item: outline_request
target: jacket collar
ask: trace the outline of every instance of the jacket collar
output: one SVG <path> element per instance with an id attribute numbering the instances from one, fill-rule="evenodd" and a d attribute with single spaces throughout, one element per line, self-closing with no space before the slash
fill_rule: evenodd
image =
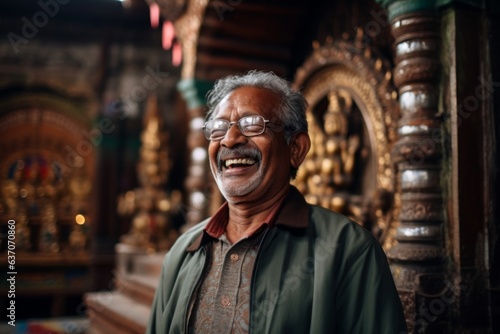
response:
<path id="1" fill-rule="evenodd" d="M 294 186 L 290 185 L 289 191 L 284 199 L 272 213 L 266 223 L 271 227 L 275 225 L 280 225 L 287 228 L 299 229 L 309 227 L 309 213 L 308 206 L 302 194 Z M 229 217 L 229 209 L 228 204 L 226 201 L 208 222 L 200 236 L 196 238 L 186 251 L 191 252 L 197 251 L 209 241 L 215 238 L 223 233 Z"/>

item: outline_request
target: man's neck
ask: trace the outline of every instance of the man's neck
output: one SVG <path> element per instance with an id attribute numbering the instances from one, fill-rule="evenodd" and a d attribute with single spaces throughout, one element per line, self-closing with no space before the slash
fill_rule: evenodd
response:
<path id="1" fill-rule="evenodd" d="M 229 203 L 229 220 L 226 229 L 226 237 L 231 243 L 235 243 L 243 238 L 251 236 L 256 231 L 270 218 L 270 215 L 273 210 L 281 202 L 288 192 L 288 186 L 275 195 L 272 200 L 262 202 L 258 204 L 253 203 L 241 203 L 233 204 Z"/>

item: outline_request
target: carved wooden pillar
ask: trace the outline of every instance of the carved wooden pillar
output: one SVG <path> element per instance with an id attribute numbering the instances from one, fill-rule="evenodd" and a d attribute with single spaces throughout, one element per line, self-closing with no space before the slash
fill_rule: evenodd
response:
<path id="1" fill-rule="evenodd" d="M 181 80 L 178 85 L 178 89 L 182 94 L 187 104 L 189 115 L 189 132 L 187 140 L 190 153 L 188 164 L 189 168 L 185 185 L 188 193 L 187 206 L 184 210 L 186 221 L 185 229 L 199 222 L 209 216 L 212 194 L 212 180 L 208 164 L 208 156 L 207 147 L 208 143 L 201 129 L 205 121 L 205 97 L 208 90 L 212 88 L 213 82 L 190 79 L 188 80 Z"/>
<path id="2" fill-rule="evenodd" d="M 442 140 L 442 120 L 438 112 L 440 63 L 439 56 L 440 34 L 440 19 L 435 10 L 433 1 L 389 1 L 380 1 L 388 7 L 392 33 L 395 39 L 395 59 L 394 82 L 398 89 L 401 117 L 398 123 L 398 139 L 393 148 L 392 155 L 393 161 L 397 167 L 401 208 L 399 217 L 400 223 L 396 233 L 397 243 L 388 253 L 397 287 L 403 302 L 410 332 L 426 333 L 441 332 L 445 329 L 454 294 L 448 281 L 445 258 L 447 258 L 444 240 L 444 225 L 443 191 L 441 186 Z"/>
<path id="3" fill-rule="evenodd" d="M 181 79 L 177 86 L 185 101 L 189 117 L 189 134 L 187 139 L 189 152 L 188 169 L 186 184 L 187 193 L 186 206 L 182 209 L 185 214 L 186 224 L 183 228 L 187 228 L 209 216 L 211 202 L 211 178 L 208 166 L 207 142 L 200 127 L 205 123 L 205 94 L 213 87 L 213 82 L 195 79 L 197 59 L 197 49 L 199 32 L 209 0 L 146 0 L 150 4 L 156 3 L 159 7 L 161 15 L 166 21 L 171 21 L 174 27 L 176 42 L 180 43 L 182 50 L 182 64 Z"/>

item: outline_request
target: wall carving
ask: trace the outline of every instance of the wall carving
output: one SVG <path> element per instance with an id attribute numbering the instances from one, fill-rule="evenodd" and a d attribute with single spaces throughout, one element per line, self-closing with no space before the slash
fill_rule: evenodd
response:
<path id="1" fill-rule="evenodd" d="M 129 232 L 121 237 L 122 243 L 152 252 L 169 249 L 178 236 L 177 232 L 173 226 L 172 217 L 178 210 L 181 198 L 180 191 L 167 192 L 168 175 L 171 169 L 172 162 L 170 157 L 169 136 L 165 129 L 165 122 L 159 111 L 156 96 L 152 95 L 148 98 L 144 119 L 144 127 L 141 136 L 140 160 L 137 167 L 140 187 L 120 195 L 118 201 L 118 213 L 125 216 L 132 216 L 131 226 Z"/>
<path id="2" fill-rule="evenodd" d="M 161 15 L 167 20 L 172 22 L 174 27 L 174 34 L 180 43 L 182 48 L 182 64 L 181 79 L 192 79 L 194 76 L 197 58 L 197 49 L 199 33 L 206 7 L 208 6 L 209 0 L 147 0 L 150 5 L 156 3 L 159 7 Z"/>
<path id="3" fill-rule="evenodd" d="M 312 147 L 294 183 L 303 192 L 310 203 L 318 204 L 345 214 L 372 231 L 387 248 L 392 246 L 395 232 L 395 212 L 399 210 L 398 200 L 395 196 L 395 180 L 391 162 L 391 148 L 396 136 L 396 126 L 398 114 L 397 95 L 391 81 L 392 76 L 390 66 L 383 58 L 377 56 L 373 50 L 360 47 L 361 43 L 345 39 L 335 42 L 329 40 L 323 45 L 316 44 L 312 55 L 297 72 L 295 83 L 296 87 L 302 90 L 309 104 L 307 115 L 312 143 Z"/>
<path id="4" fill-rule="evenodd" d="M 94 206 L 91 199 L 95 152 L 92 144 L 84 135 L 88 130 L 85 123 L 71 116 L 74 107 L 59 98 L 27 94 L 22 98 L 6 98 L 0 106 L 0 129 L 2 136 L 0 143 L 0 216 L 4 217 L 3 221 L 14 218 L 18 224 L 16 240 L 16 249 L 20 251 L 39 251 L 49 253 L 64 251 L 81 251 L 86 250 L 89 227 L 94 215 Z"/>

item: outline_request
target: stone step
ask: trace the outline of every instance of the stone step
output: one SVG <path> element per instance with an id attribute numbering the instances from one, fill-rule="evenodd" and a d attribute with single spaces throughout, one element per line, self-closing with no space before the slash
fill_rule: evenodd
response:
<path id="1" fill-rule="evenodd" d="M 137 302 L 148 306 L 148 308 L 152 304 L 154 296 L 155 291 L 159 281 L 159 274 L 154 276 L 139 274 L 126 274 L 117 276 L 115 281 L 116 287 L 116 291 L 118 291 L 130 298 L 134 299 Z"/>
<path id="2" fill-rule="evenodd" d="M 87 293 L 84 297 L 87 308 L 87 314 L 90 324 L 87 334 L 107 334 L 111 333 L 130 334 L 144 334 L 150 313 L 150 305 L 146 305 L 138 302 L 123 294 L 118 291 L 112 292 L 99 292 Z"/>
<path id="3" fill-rule="evenodd" d="M 132 264 L 131 273 L 136 274 L 147 276 L 152 276 L 157 277 L 160 275 L 164 257 L 165 257 L 165 253 L 154 253 L 156 254 L 145 255 L 141 255 L 137 256 L 132 260 Z"/>
<path id="4" fill-rule="evenodd" d="M 159 276 L 161 271 L 163 260 L 165 256 L 165 252 L 149 254 L 146 250 L 124 244 L 118 244 L 115 246 L 116 254 L 116 271 L 120 274 L 138 273 L 144 275 Z"/>

